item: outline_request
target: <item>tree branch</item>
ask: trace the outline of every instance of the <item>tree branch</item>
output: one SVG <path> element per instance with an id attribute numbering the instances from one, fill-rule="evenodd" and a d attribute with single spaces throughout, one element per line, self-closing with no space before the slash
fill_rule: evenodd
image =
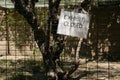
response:
<path id="1" fill-rule="evenodd" d="M 60 35 L 59 37 L 56 33 L 58 24 L 58 18 L 57 17 L 59 9 L 58 10 L 60 3 L 61 0 L 56 0 L 52 1 L 54 0 L 49 0 L 49 16 L 50 20 L 49 18 L 51 24 L 52 23 L 51 25 L 52 29 L 53 38 L 55 45 L 51 46 L 51 49 L 53 50 L 51 50 L 53 54 L 53 60 L 56 61 L 54 60 L 59 59 L 60 55 L 61 51 L 62 53 L 63 47 L 63 40 L 61 40 Z"/>
<path id="2" fill-rule="evenodd" d="M 22 16 L 23 14 L 23 16 L 30 25 L 32 27 L 34 34 L 35 40 L 37 43 L 39 47 L 39 49 L 43 49 L 41 47 L 41 46 L 45 41 L 45 32 L 41 29 L 39 23 L 38 25 L 37 19 L 35 15 L 34 6 L 35 8 L 35 2 L 38 0 L 30 0 L 30 3 L 29 0 L 12 0 L 13 4 L 14 2 L 15 10 L 17 10 Z M 42 51 L 44 50 L 40 50 Z"/>
<path id="3" fill-rule="evenodd" d="M 68 78 L 78 69 L 79 65 L 79 61 L 74 63 L 76 64 L 70 68 L 72 69 L 67 73 L 67 78 Z"/>

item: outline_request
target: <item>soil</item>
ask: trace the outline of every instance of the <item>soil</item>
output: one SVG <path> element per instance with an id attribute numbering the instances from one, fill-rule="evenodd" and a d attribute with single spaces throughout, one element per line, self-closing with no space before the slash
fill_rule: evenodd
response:
<path id="1" fill-rule="evenodd" d="M 45 76 L 42 70 L 43 68 L 42 62 L 41 61 L 41 57 L 39 56 L 1 56 L 0 59 L 0 80 L 45 80 Z M 91 61 L 87 63 L 83 63 L 85 62 L 85 59 L 81 59 L 81 63 L 78 70 L 72 75 L 74 78 L 74 80 L 115 80 L 120 80 L 120 62 L 115 62 L 101 61 L 97 62 L 95 61 Z M 76 77 L 80 77 L 77 79 L 76 78 Z"/>

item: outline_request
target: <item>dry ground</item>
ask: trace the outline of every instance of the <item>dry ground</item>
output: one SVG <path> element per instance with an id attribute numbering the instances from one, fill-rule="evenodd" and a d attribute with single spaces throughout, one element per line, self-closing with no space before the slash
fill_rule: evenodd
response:
<path id="1" fill-rule="evenodd" d="M 6 56 L 8 57 L 4 56 L 1 56 L 0 59 L 0 80 L 45 80 L 45 76 L 42 70 L 43 70 L 43 63 L 41 61 L 41 57 L 39 56 Z M 73 77 L 78 77 L 78 76 L 80 77 L 79 80 L 120 80 L 120 62 L 115 62 L 101 61 L 99 62 L 93 61 L 86 63 L 85 64 L 85 59 L 81 59 L 81 63 L 79 69 L 75 72 L 77 73 L 73 74 Z"/>

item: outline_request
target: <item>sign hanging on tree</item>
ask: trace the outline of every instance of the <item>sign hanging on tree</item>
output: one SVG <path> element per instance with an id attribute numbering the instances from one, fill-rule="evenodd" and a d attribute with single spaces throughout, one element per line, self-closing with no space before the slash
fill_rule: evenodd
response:
<path id="1" fill-rule="evenodd" d="M 88 33 L 90 18 L 89 20 L 89 15 L 88 14 L 80 13 L 65 11 L 61 11 L 60 19 L 59 22 L 57 32 L 59 34 L 67 35 L 75 37 L 86 38 L 87 38 L 87 33 Z"/>

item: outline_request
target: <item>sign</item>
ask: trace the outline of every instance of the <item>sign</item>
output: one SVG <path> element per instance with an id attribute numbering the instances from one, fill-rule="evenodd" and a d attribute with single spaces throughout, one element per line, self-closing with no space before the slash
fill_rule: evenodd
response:
<path id="1" fill-rule="evenodd" d="M 80 13 L 65 11 L 61 11 L 60 19 L 59 22 L 57 32 L 58 34 L 69 35 L 70 36 L 83 38 L 87 38 L 88 28 L 89 30 L 89 24 L 90 20 L 89 19 L 89 15 L 88 14 Z"/>

